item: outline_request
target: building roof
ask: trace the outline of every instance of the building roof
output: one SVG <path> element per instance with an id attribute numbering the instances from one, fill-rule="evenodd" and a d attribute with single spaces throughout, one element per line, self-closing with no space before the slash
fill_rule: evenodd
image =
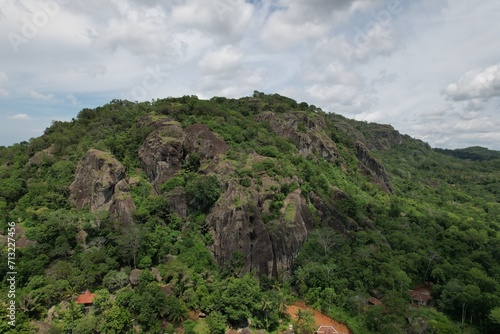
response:
<path id="1" fill-rule="evenodd" d="M 316 333 L 321 334 L 335 334 L 339 332 L 332 326 L 320 326 L 316 332 Z"/>
<path id="2" fill-rule="evenodd" d="M 422 291 L 408 290 L 407 293 L 411 296 L 412 300 L 417 301 L 424 302 L 426 303 L 432 299 L 432 297 L 429 291 Z"/>
<path id="3" fill-rule="evenodd" d="M 87 289 L 84 293 L 79 295 L 76 300 L 76 303 L 83 304 L 92 304 L 95 294 L 92 293 L 88 290 Z"/>

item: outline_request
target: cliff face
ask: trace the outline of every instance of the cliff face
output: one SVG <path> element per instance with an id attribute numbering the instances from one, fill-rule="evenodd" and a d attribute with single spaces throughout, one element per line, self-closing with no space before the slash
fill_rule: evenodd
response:
<path id="1" fill-rule="evenodd" d="M 281 218 L 274 221 L 264 222 L 261 214 L 268 203 L 269 194 L 256 191 L 244 191 L 240 185 L 230 181 L 227 190 L 221 197 L 207 218 L 214 243 L 211 248 L 217 262 L 224 268 L 234 264 L 242 267 L 245 272 L 255 270 L 259 273 L 271 276 L 286 273 L 291 269 L 293 261 L 307 237 L 309 231 L 312 227 L 311 217 L 305 200 L 300 191 L 296 190 L 288 195 L 284 201 L 283 214 Z"/>
<path id="2" fill-rule="evenodd" d="M 74 180 L 70 186 L 70 198 L 79 210 L 87 207 L 91 212 L 104 211 L 109 211 L 111 221 L 126 225 L 133 223 L 133 213 L 136 209 L 129 192 L 129 186 L 127 181 L 124 167 L 107 152 L 91 149 L 77 167 Z"/>
<path id="3" fill-rule="evenodd" d="M 357 157 L 360 162 L 360 167 L 364 173 L 371 176 L 374 183 L 378 184 L 381 188 L 387 192 L 392 192 L 393 188 L 390 181 L 387 173 L 384 166 L 380 161 L 375 158 L 371 156 L 368 150 L 362 142 L 358 142 L 355 144 Z"/>
<path id="4" fill-rule="evenodd" d="M 149 134 L 139 151 L 139 155 L 143 168 L 156 190 L 159 191 L 159 186 L 181 169 L 183 156 L 183 145 L 186 135 L 178 122 L 165 118 L 152 123 L 157 128 Z"/>

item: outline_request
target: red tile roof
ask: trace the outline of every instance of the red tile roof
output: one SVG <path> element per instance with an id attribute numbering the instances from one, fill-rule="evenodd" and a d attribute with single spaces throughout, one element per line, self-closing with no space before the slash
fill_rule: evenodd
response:
<path id="1" fill-rule="evenodd" d="M 422 291 L 408 290 L 407 293 L 411 296 L 412 300 L 416 301 L 425 302 L 425 303 L 429 302 L 432 298 L 432 297 L 429 291 Z"/>
<path id="2" fill-rule="evenodd" d="M 95 294 L 92 293 L 88 290 L 87 289 L 84 293 L 79 295 L 76 300 L 76 303 L 83 304 L 92 304 Z"/>

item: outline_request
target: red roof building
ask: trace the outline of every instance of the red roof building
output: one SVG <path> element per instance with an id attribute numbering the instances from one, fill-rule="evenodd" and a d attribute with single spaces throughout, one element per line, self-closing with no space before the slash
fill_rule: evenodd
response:
<path id="1" fill-rule="evenodd" d="M 92 305 L 95 294 L 92 293 L 88 290 L 87 289 L 84 293 L 79 295 L 76 300 L 76 303 L 81 304 L 85 304 L 83 305 L 88 306 Z"/>
<path id="2" fill-rule="evenodd" d="M 408 290 L 407 292 L 410 296 L 412 300 L 412 303 L 414 303 L 418 305 L 422 305 L 426 306 L 432 298 L 430 291 L 422 288 L 421 289 L 415 290 Z"/>

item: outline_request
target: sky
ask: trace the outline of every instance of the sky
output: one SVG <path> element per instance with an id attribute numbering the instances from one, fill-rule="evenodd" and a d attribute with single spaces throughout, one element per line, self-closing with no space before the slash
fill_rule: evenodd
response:
<path id="1" fill-rule="evenodd" d="M 429 143 L 432 147 L 459 148 L 477 145 L 500 150 L 500 25 L 500 0 L 436 0 L 165 0 L 0 0 L 0 145 L 6 146 L 40 136 L 53 120 L 70 121 L 82 108 L 94 108 L 115 99 L 145 101 L 172 96 L 196 95 L 200 98 L 251 96 L 255 90 L 271 94 L 278 93 L 354 119 L 391 125 L 401 132 Z"/>

